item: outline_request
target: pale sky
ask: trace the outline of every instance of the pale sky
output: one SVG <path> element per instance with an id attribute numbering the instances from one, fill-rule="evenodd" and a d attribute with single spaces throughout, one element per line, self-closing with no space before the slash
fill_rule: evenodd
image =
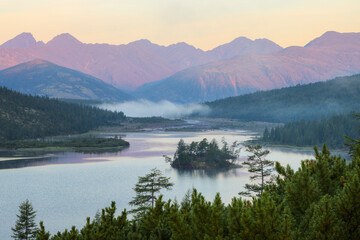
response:
<path id="1" fill-rule="evenodd" d="M 48 41 L 55 36 L 61 33 L 70 33 L 84 43 L 100 43 L 123 44 L 140 39 L 148 39 L 154 43 L 165 45 L 181 42 L 186 42 L 204 50 L 211 49 L 241 36 L 245 36 L 251 39 L 264 38 L 270 39 L 283 47 L 294 45 L 302 46 L 311 40 L 327 31 L 350 32 L 360 32 L 360 0 L 0 0 L 0 44 L 23 32 L 31 32 L 37 40 Z"/>

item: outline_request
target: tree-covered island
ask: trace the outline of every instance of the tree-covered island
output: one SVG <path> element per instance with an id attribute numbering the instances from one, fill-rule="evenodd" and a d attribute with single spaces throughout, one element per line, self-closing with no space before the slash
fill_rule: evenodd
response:
<path id="1" fill-rule="evenodd" d="M 214 138 L 210 143 L 205 137 L 202 141 L 198 142 L 194 141 L 187 145 L 182 138 L 177 145 L 177 149 L 175 153 L 173 158 L 167 157 L 169 156 L 164 156 L 166 161 L 170 163 L 172 167 L 180 169 L 200 169 L 221 168 L 225 168 L 240 167 L 234 163 L 238 157 L 240 150 L 239 145 L 236 141 L 230 145 L 224 139 L 222 142 L 222 146 L 221 148 Z"/>

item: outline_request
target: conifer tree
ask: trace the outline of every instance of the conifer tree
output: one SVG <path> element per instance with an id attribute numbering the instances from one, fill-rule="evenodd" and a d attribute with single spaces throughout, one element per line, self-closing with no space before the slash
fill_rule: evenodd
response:
<path id="1" fill-rule="evenodd" d="M 147 239 L 170 239 L 171 235 L 170 222 L 170 215 L 171 209 L 170 204 L 170 200 L 167 202 L 162 201 L 162 195 L 155 201 L 155 206 L 148 211 L 143 214 L 140 223 L 140 231 L 142 235 Z"/>
<path id="2" fill-rule="evenodd" d="M 358 165 L 349 176 L 344 188 L 342 192 L 338 197 L 338 209 L 337 216 L 343 223 L 343 231 L 349 234 L 343 239 L 360 239 L 360 166 L 359 168 L 360 163 L 359 159 L 356 160 Z"/>
<path id="3" fill-rule="evenodd" d="M 294 239 L 293 235 L 293 231 L 295 227 L 295 221 L 288 206 L 286 206 L 281 215 L 281 224 L 279 232 L 277 236 L 278 236 L 278 239 L 289 240 Z"/>
<path id="4" fill-rule="evenodd" d="M 241 215 L 244 208 L 244 203 L 241 198 L 237 198 L 233 197 L 231 203 L 228 207 L 228 217 L 227 215 L 228 222 L 228 229 L 230 236 L 231 236 L 235 239 L 239 239 L 240 238 L 240 234 L 244 229 L 244 228 L 241 222 Z"/>
<path id="5" fill-rule="evenodd" d="M 180 208 L 176 203 L 172 205 L 170 213 L 170 226 L 172 233 L 171 238 L 172 240 L 176 240 L 189 239 L 189 240 L 194 239 L 193 229 L 191 215 L 191 194 L 192 194 L 190 190 L 188 190 L 180 204 Z"/>
<path id="6" fill-rule="evenodd" d="M 37 231 L 36 222 L 35 224 L 36 211 L 34 211 L 32 204 L 27 200 L 20 204 L 19 209 L 20 214 L 18 215 L 17 216 L 17 220 L 14 228 L 12 228 L 13 233 L 12 237 L 15 239 L 23 240 L 28 240 L 35 237 Z"/>
<path id="7" fill-rule="evenodd" d="M 311 171 L 309 165 L 314 163 L 312 162 L 307 162 L 303 161 L 301 167 L 291 178 L 286 184 L 286 192 L 285 196 L 288 205 L 294 217 L 299 220 L 309 207 L 312 203 L 318 201 L 321 196 L 321 193 L 319 188 L 318 183 L 311 175 Z"/>
<path id="8" fill-rule="evenodd" d="M 198 193 L 196 189 L 193 190 L 191 201 L 192 203 L 192 224 L 194 228 L 195 238 L 198 239 L 205 239 L 206 235 L 208 235 L 210 226 L 209 223 L 211 216 L 211 203 L 207 201 L 201 193 Z"/>
<path id="9" fill-rule="evenodd" d="M 130 211 L 132 213 L 142 213 L 151 208 L 153 208 L 157 197 L 156 195 L 161 191 L 159 190 L 165 189 L 170 190 L 174 184 L 169 181 L 170 179 L 163 176 L 160 170 L 153 168 L 151 172 L 143 177 L 139 177 L 134 189 L 136 196 L 128 204 L 138 207 Z"/>
<path id="10" fill-rule="evenodd" d="M 224 210 L 225 209 L 224 204 L 223 204 L 219 193 L 217 193 L 212 204 L 211 208 L 211 212 L 209 224 L 209 231 L 207 235 L 211 239 L 223 239 L 226 228 Z"/>
<path id="11" fill-rule="evenodd" d="M 252 153 L 252 155 L 248 156 L 248 161 L 246 161 L 242 164 L 249 166 L 248 171 L 254 174 L 249 179 L 254 180 L 261 179 L 260 183 L 250 184 L 246 184 L 245 187 L 247 190 L 247 192 L 240 192 L 239 195 L 251 195 L 251 192 L 255 192 L 257 196 L 261 195 L 265 188 L 265 186 L 272 182 L 268 178 L 271 174 L 274 166 L 274 162 L 266 159 L 266 156 L 271 152 L 268 150 L 262 150 L 262 146 L 258 145 L 254 146 L 248 145 L 246 151 Z"/>
<path id="12" fill-rule="evenodd" d="M 308 231 L 308 235 L 309 235 L 311 239 L 345 239 L 347 238 L 342 238 L 341 234 L 342 230 L 338 228 L 339 226 L 335 212 L 334 200 L 328 195 L 326 195 L 315 205 L 313 215 L 309 225 Z"/>
<path id="13" fill-rule="evenodd" d="M 263 134 L 263 139 L 264 141 L 268 141 L 270 137 L 270 133 L 267 127 L 266 127 Z"/>
<path id="14" fill-rule="evenodd" d="M 276 239 L 276 234 L 278 234 L 281 227 L 280 220 L 280 216 L 278 213 L 277 207 L 267 192 L 266 192 L 258 198 L 253 198 L 251 208 L 245 208 L 241 218 L 244 229 L 243 234 L 242 232 L 243 239 Z"/>
<path id="15" fill-rule="evenodd" d="M 49 240 L 50 238 L 50 233 L 46 231 L 45 232 L 45 228 L 42 221 L 40 223 L 40 229 L 37 230 L 36 235 L 36 240 Z"/>

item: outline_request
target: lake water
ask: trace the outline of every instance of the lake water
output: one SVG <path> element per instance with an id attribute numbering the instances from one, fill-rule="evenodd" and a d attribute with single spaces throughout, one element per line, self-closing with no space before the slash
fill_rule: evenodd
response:
<path id="1" fill-rule="evenodd" d="M 161 132 L 129 133 L 123 138 L 130 142 L 131 146 L 127 149 L 117 153 L 93 154 L 87 154 L 70 152 L 49 154 L 48 153 L 41 157 L 31 157 L 25 160 L 19 160 L 3 161 L 10 159 L 5 158 L 6 152 L 0 153 L 0 215 L 0 240 L 10 239 L 11 233 L 11 228 L 15 223 L 19 204 L 28 198 L 37 212 L 36 222 L 44 221 L 45 226 L 52 234 L 74 225 L 78 227 L 84 226 L 86 222 L 86 217 L 93 217 L 97 211 L 110 205 L 111 201 L 116 201 L 119 215 L 123 208 L 130 209 L 128 203 L 135 194 L 132 189 L 140 176 L 144 176 L 153 168 L 159 168 L 174 184 L 173 190 L 164 192 L 165 199 L 171 198 L 181 200 L 188 189 L 197 188 L 210 202 L 218 191 L 224 202 L 229 203 L 232 197 L 242 190 L 245 183 L 249 182 L 249 175 L 245 168 L 215 171 L 198 170 L 194 171 L 180 171 L 172 168 L 164 161 L 163 154 L 172 156 L 181 137 L 188 143 L 192 141 L 200 141 L 205 137 L 209 140 L 215 138 L 220 142 L 223 136 L 227 142 L 238 141 L 242 142 L 251 138 L 253 134 L 246 131 L 227 131 L 190 132 Z M 313 150 L 299 150 L 284 148 L 270 148 L 268 159 L 291 165 L 296 170 L 299 166 L 301 160 L 313 158 Z M 240 154 L 240 161 L 246 159 L 247 154 L 243 148 Z"/>

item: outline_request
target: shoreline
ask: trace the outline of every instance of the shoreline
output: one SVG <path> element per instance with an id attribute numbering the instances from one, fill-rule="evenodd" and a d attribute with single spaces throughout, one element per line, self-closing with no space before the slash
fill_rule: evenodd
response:
<path id="1" fill-rule="evenodd" d="M 300 150 L 314 150 L 314 146 L 302 146 L 288 145 L 272 143 L 266 143 L 255 140 L 249 140 L 244 142 L 246 144 L 257 144 L 261 145 L 265 147 L 282 148 L 288 148 Z M 349 150 L 345 148 L 343 149 L 339 149 L 329 148 L 327 145 L 327 149 L 332 152 L 344 152 Z M 318 149 L 321 150 L 322 148 L 322 146 L 318 146 Z"/>

